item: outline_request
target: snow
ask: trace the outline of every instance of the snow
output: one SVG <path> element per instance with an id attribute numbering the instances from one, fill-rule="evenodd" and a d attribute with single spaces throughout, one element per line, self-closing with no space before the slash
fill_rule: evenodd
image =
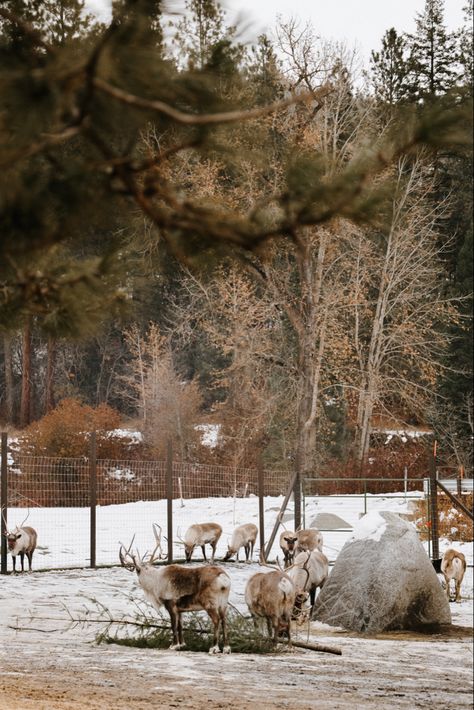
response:
<path id="1" fill-rule="evenodd" d="M 94 645 L 98 624 L 71 625 L 70 616 L 83 618 L 96 608 L 94 600 L 108 608 L 117 619 L 132 612 L 145 599 L 134 574 L 120 567 L 93 569 L 87 568 L 9 575 L 0 579 L 0 656 L 3 660 L 0 681 L 7 694 L 29 692 L 5 708 L 35 707 L 30 684 L 37 680 L 42 694 L 47 687 L 48 699 L 35 704 L 37 708 L 102 707 L 107 704 L 119 710 L 138 708 L 183 706 L 190 710 L 221 707 L 250 708 L 257 698 L 265 698 L 264 708 L 314 708 L 316 700 L 321 710 L 360 708 L 471 707 L 472 652 L 470 639 L 394 634 L 369 639 L 313 622 L 309 632 L 306 627 L 294 630 L 297 637 L 342 648 L 342 657 L 299 650 L 274 656 L 249 656 L 211 657 L 201 654 Z M 410 513 L 410 502 L 422 494 L 395 493 L 388 495 L 305 498 L 304 518 L 308 522 L 319 512 L 335 513 L 354 526 L 354 530 L 324 531 L 324 550 L 332 562 L 350 536 L 379 536 L 382 531 L 380 512 Z M 35 571 L 57 564 L 88 565 L 88 509 L 65 508 L 61 509 L 31 509 L 29 523 L 38 529 L 40 547 L 33 558 Z M 166 533 L 166 501 L 143 502 L 97 507 L 97 563 L 116 565 L 119 541 L 128 544 L 136 532 L 135 543 L 142 554 L 153 546 L 151 522 L 158 522 Z M 221 560 L 234 527 L 245 522 L 258 522 L 258 497 L 184 500 L 184 508 L 175 500 L 174 532 L 183 535 L 188 524 L 212 520 L 220 523 L 224 530 L 216 555 Z M 473 595 L 472 543 L 452 543 L 444 539 L 440 541 L 440 553 L 451 546 L 465 554 L 468 567 L 462 587 L 462 602 L 450 604 L 454 625 L 472 627 Z M 232 579 L 230 603 L 245 614 L 244 587 L 252 573 L 263 570 L 257 563 L 230 562 L 223 564 Z M 265 535 L 268 539 L 283 498 L 265 498 Z M 22 521 L 23 510 L 9 509 L 9 525 Z M 175 554 L 182 557 L 182 546 L 175 544 Z M 137 702 L 143 692 L 150 704 Z M 57 699 L 50 700 L 57 682 Z M 93 693 L 98 694 L 96 706 L 91 698 Z M 275 544 L 271 558 L 279 551 Z M 202 561 L 196 552 L 196 563 Z"/>
<path id="2" fill-rule="evenodd" d="M 194 426 L 196 430 L 202 432 L 201 440 L 201 444 L 210 448 L 214 448 L 218 445 L 219 441 L 219 437 L 221 426 L 220 424 L 202 424 Z"/>
<path id="3" fill-rule="evenodd" d="M 358 540 L 367 539 L 378 541 L 380 540 L 387 527 L 387 523 L 377 510 L 364 515 L 355 526 L 351 535 L 348 540 L 350 542 Z"/>

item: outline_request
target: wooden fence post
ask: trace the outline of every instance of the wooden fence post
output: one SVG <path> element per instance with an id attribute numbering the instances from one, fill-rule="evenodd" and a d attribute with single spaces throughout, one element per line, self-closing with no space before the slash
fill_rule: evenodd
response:
<path id="1" fill-rule="evenodd" d="M 90 568 L 96 568 L 96 516 L 97 494 L 97 470 L 96 447 L 96 433 L 94 430 L 90 435 L 89 469 L 89 494 L 90 516 Z"/>
<path id="2" fill-rule="evenodd" d="M 167 447 L 166 478 L 167 515 L 167 534 L 168 556 L 168 561 L 169 563 L 173 562 L 173 456 L 171 439 L 170 441 L 169 439 Z"/>
<path id="3" fill-rule="evenodd" d="M 301 458 L 298 452 L 296 458 L 296 475 L 294 483 L 293 493 L 294 507 L 294 518 L 295 530 L 298 530 L 301 526 Z"/>
<path id="4" fill-rule="evenodd" d="M 7 460 L 8 436 L 6 432 L 2 432 L 1 437 L 1 460 L 0 483 L 0 487 L 1 529 L 1 557 L 0 570 L 1 574 L 7 574 L 7 537 L 6 539 L 7 527 L 8 497 L 8 481 L 7 477 L 8 473 Z"/>
<path id="5" fill-rule="evenodd" d="M 258 486 L 259 508 L 259 517 L 260 561 L 262 562 L 266 562 L 265 547 L 264 512 L 264 476 L 263 463 L 261 458 L 259 455 L 257 464 Z"/>

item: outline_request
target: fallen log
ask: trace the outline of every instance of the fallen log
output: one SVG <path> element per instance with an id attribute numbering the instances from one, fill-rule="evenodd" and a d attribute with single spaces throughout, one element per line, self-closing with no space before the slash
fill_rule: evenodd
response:
<path id="1" fill-rule="evenodd" d="M 336 655 L 342 655 L 342 650 L 337 647 L 333 647 L 320 644 L 308 643 L 300 641 L 296 641 L 292 640 L 290 645 L 297 647 L 315 651 L 320 652 L 330 653 Z M 278 640 L 283 643 L 288 643 L 288 640 L 282 638 Z"/>

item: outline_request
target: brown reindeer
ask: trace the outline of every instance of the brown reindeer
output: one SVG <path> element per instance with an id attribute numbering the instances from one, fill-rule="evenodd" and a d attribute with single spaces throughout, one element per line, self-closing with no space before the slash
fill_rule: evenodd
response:
<path id="1" fill-rule="evenodd" d="M 32 571 L 32 559 L 37 543 L 37 533 L 34 528 L 24 525 L 29 516 L 29 512 L 22 524 L 16 527 L 12 530 L 5 533 L 7 541 L 7 546 L 8 552 L 12 555 L 13 571 L 16 572 L 16 558 L 19 554 L 21 562 L 21 571 L 24 572 L 24 557 L 27 557 L 29 565 L 29 571 Z M 2 512 L 2 517 L 5 519 Z"/>
<path id="2" fill-rule="evenodd" d="M 149 602 L 158 610 L 164 606 L 170 617 L 173 639 L 171 649 L 179 650 L 185 647 L 183 636 L 181 614 L 187 611 L 205 610 L 210 617 L 213 627 L 213 644 L 209 650 L 210 654 L 220 653 L 219 640 L 219 632 L 222 632 L 222 653 L 231 653 L 227 638 L 226 621 L 226 612 L 231 583 L 229 576 L 221 567 L 209 565 L 189 568 L 176 564 L 158 567 L 153 566 L 158 545 L 148 560 L 130 552 L 133 541 L 127 550 L 121 544 L 119 554 L 122 566 L 137 573 L 139 584 Z"/>
<path id="3" fill-rule="evenodd" d="M 286 530 L 280 534 L 279 543 L 284 556 L 284 568 L 288 568 L 293 562 L 294 557 L 295 553 L 295 547 L 298 540 L 298 533 L 293 532 L 288 530 Z"/>
<path id="4" fill-rule="evenodd" d="M 228 546 L 228 551 L 222 560 L 226 561 L 235 554 L 238 562 L 239 560 L 239 550 L 243 547 L 245 552 L 246 562 L 251 561 L 253 554 L 254 547 L 258 532 L 258 529 L 256 525 L 252 523 L 248 523 L 237 527 L 233 532 L 231 540 Z"/>
<path id="5" fill-rule="evenodd" d="M 256 627 L 259 618 L 263 618 L 267 621 L 268 634 L 276 643 L 281 633 L 287 634 L 289 644 L 291 641 L 290 628 L 292 611 L 295 601 L 295 590 L 292 580 L 281 570 L 272 570 L 274 571 L 256 573 L 248 580 L 245 591 L 245 599 Z"/>
<path id="6" fill-rule="evenodd" d="M 455 602 L 461 602 L 461 583 L 462 583 L 466 568 L 466 563 L 465 556 L 461 553 L 451 548 L 446 550 L 441 561 L 441 572 L 443 573 L 446 585 L 446 589 L 448 600 L 451 601 L 451 595 L 450 584 L 451 580 L 455 580 Z"/>
<path id="7" fill-rule="evenodd" d="M 297 555 L 301 552 L 306 551 L 311 551 L 315 549 L 322 551 L 323 543 L 323 537 L 320 531 L 316 528 L 301 529 L 296 533 L 298 538 L 295 549 L 295 555 Z"/>
<path id="8" fill-rule="evenodd" d="M 216 523 L 204 523 L 200 524 L 193 524 L 186 531 L 184 539 L 184 543 L 186 562 L 190 562 L 196 546 L 200 546 L 203 554 L 204 560 L 207 560 L 205 550 L 205 545 L 210 543 L 212 550 L 211 560 L 214 561 L 216 547 L 222 533 L 222 527 Z"/>

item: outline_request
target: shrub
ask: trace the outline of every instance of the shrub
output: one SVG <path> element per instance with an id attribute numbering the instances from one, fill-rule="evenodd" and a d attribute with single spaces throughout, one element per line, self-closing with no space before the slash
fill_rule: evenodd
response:
<path id="1" fill-rule="evenodd" d="M 110 432 L 120 426 L 121 414 L 107 405 L 102 404 L 95 408 L 84 404 L 76 399 L 70 398 L 61 401 L 56 408 L 39 420 L 30 425 L 23 433 L 22 440 L 22 453 L 38 456 L 47 456 L 63 458 L 77 458 L 89 455 L 89 435 L 94 429 L 97 433 L 97 458 L 129 458 L 129 442 L 118 437 L 111 436 Z"/>
<path id="2" fill-rule="evenodd" d="M 467 542 L 472 541 L 474 537 L 473 530 L 473 522 L 463 513 L 455 508 L 451 500 L 445 494 L 438 494 L 438 526 L 439 536 L 447 539 L 452 542 L 458 541 L 463 542 Z M 430 522 L 427 518 L 427 508 L 425 500 L 417 503 L 416 520 L 416 525 L 422 539 L 428 539 L 430 531 Z M 471 510 L 473 505 L 473 494 L 463 494 L 462 501 L 465 506 Z"/>

